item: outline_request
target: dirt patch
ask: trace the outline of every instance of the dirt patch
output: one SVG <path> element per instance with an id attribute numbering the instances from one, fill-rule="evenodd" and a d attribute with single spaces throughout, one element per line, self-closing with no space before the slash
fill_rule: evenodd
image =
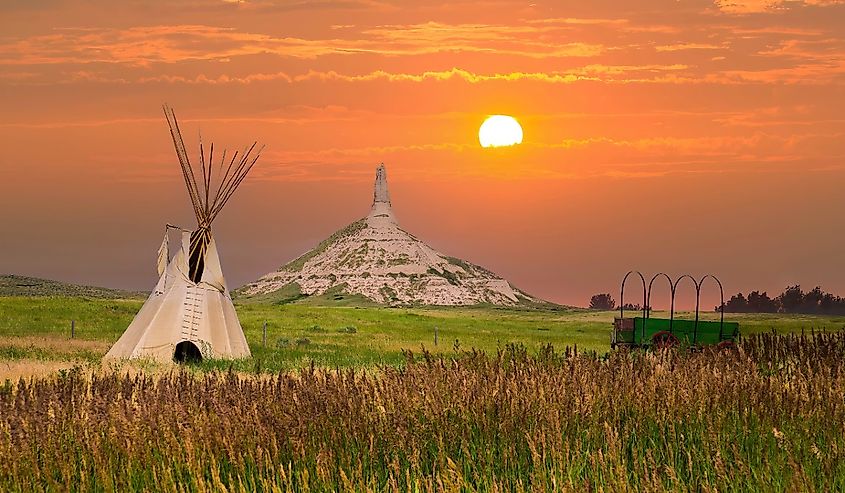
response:
<path id="1" fill-rule="evenodd" d="M 23 359 L 22 360 L 6 361 L 0 361 L 0 382 L 7 380 L 15 382 L 22 378 L 26 379 L 35 378 L 40 378 L 56 374 L 62 370 L 68 370 L 80 364 L 78 362 L 68 361 L 50 361 Z"/>
<path id="2" fill-rule="evenodd" d="M 66 337 L 58 336 L 0 336 L 0 347 L 31 348 L 35 348 L 63 353 L 68 353 L 80 351 L 101 352 L 105 354 L 111 345 L 110 343 L 105 341 L 78 339 L 70 339 Z"/>

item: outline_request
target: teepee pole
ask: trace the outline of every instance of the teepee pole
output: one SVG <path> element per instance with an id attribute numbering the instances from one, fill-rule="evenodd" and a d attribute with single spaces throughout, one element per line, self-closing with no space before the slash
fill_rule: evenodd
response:
<path id="1" fill-rule="evenodd" d="M 251 162 L 247 163 L 253 150 L 257 144 L 256 141 L 242 157 L 235 170 L 231 175 L 231 179 L 224 190 L 222 195 L 215 203 L 211 213 L 212 219 L 216 216 L 232 195 L 257 159 L 258 155 L 254 156 Z"/>
<path id="2" fill-rule="evenodd" d="M 236 150 L 232 157 L 230 162 L 222 178 L 214 197 L 213 202 L 215 205 L 218 201 L 220 196 L 223 189 L 230 177 L 230 172 L 236 160 L 238 155 L 238 151 Z M 221 163 L 221 170 L 222 168 L 222 161 Z"/>
<path id="3" fill-rule="evenodd" d="M 230 187 L 235 181 L 239 171 L 243 165 L 244 162 L 248 157 L 250 151 L 245 150 L 242 154 L 240 159 L 236 165 L 234 160 L 237 156 L 237 151 L 235 154 L 229 168 L 226 174 L 226 180 L 221 185 L 215 198 L 213 207 L 212 208 L 212 212 L 216 209 L 221 201 L 221 198 L 227 195 Z M 234 164 L 234 171 L 232 168 Z"/>
<path id="4" fill-rule="evenodd" d="M 183 175 L 198 223 L 201 219 L 201 212 L 199 194 L 194 174 L 184 144 L 174 111 L 165 104 L 163 108 L 170 129 L 171 135 L 177 155 L 179 159 Z"/>
<path id="5" fill-rule="evenodd" d="M 207 166 L 207 179 L 205 183 L 205 211 L 207 217 L 210 212 L 209 195 L 209 191 L 211 184 L 213 168 L 213 158 L 214 146 L 213 141 L 210 146 L 210 152 L 208 161 Z"/>
<path id="6" fill-rule="evenodd" d="M 200 170 L 201 176 L 198 177 L 189 159 L 175 113 L 172 108 L 164 104 L 163 109 L 170 128 L 171 135 L 192 205 L 200 228 L 209 228 L 213 221 L 246 177 L 259 158 L 264 147 L 262 145 L 256 152 L 257 141 L 241 153 L 235 152 L 226 167 L 226 152 L 224 149 L 220 164 L 219 183 L 213 193 L 211 189 L 213 184 L 214 150 L 214 144 L 211 143 L 207 160 L 201 134 L 199 135 Z M 198 187 L 201 182 L 202 190 Z"/>
<path id="7" fill-rule="evenodd" d="M 214 209 L 211 215 L 211 220 L 213 220 L 222 209 L 240 185 L 259 158 L 261 150 L 259 150 L 259 153 L 255 155 L 249 164 L 239 175 L 227 194 Z"/>
<path id="8" fill-rule="evenodd" d="M 202 182 L 205 187 L 206 181 L 206 171 L 204 149 L 202 142 L 201 133 L 199 136 L 200 164 L 202 176 Z M 207 201 L 203 202 L 201 195 L 200 200 L 200 208 L 203 214 L 203 223 L 207 218 L 208 214 L 207 205 Z"/>

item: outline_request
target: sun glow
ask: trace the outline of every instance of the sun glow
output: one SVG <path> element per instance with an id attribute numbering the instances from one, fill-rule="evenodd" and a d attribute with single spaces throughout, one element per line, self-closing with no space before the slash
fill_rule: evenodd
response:
<path id="1" fill-rule="evenodd" d="M 479 130 L 479 141 L 482 147 L 500 147 L 517 145 L 523 142 L 523 131 L 520 125 L 515 118 L 505 115 L 491 115 L 484 121 Z"/>

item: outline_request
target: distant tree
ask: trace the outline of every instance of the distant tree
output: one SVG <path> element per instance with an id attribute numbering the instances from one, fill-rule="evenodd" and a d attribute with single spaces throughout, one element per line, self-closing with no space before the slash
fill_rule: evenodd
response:
<path id="1" fill-rule="evenodd" d="M 608 292 L 603 294 L 597 294 L 592 296 L 590 300 L 589 308 L 596 310 L 613 310 L 616 306 L 616 302 Z"/>
<path id="2" fill-rule="evenodd" d="M 788 286 L 785 290 L 777 299 L 783 312 L 788 313 L 800 313 L 804 303 L 804 294 L 798 284 L 793 286 Z"/>
<path id="3" fill-rule="evenodd" d="M 845 303 L 843 303 L 843 299 L 839 297 L 829 293 L 824 293 L 819 305 L 820 313 L 828 314 L 835 313 L 840 313 L 843 308 L 845 308 Z"/>
<path id="4" fill-rule="evenodd" d="M 755 313 L 775 313 L 779 311 L 780 305 L 778 301 L 770 298 L 766 292 L 752 291 L 748 296 L 748 311 Z"/>
<path id="5" fill-rule="evenodd" d="M 742 293 L 737 293 L 739 294 L 734 295 L 726 302 L 724 307 L 724 311 L 728 313 L 745 313 L 749 311 L 748 301 Z M 715 311 L 719 312 L 722 306 L 716 306 Z"/>
<path id="6" fill-rule="evenodd" d="M 821 312 L 821 306 L 827 293 L 824 293 L 818 286 L 803 295 L 802 300 L 801 313 L 806 313 L 815 314 Z"/>

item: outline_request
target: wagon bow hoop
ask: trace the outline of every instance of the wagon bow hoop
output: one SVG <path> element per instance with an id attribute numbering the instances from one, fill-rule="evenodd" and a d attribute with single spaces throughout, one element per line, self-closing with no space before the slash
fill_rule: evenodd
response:
<path id="1" fill-rule="evenodd" d="M 672 290 L 672 296 L 670 308 L 670 332 L 674 320 L 675 304 L 675 299 L 678 285 L 680 281 L 686 278 L 690 280 L 693 284 L 695 289 L 696 297 L 695 322 L 693 336 L 693 345 L 697 338 L 697 331 L 699 315 L 700 285 L 695 278 L 688 274 L 683 274 L 673 283 Z"/>
<path id="2" fill-rule="evenodd" d="M 646 315 L 643 322 L 643 335 L 645 334 L 647 322 L 651 311 L 651 292 L 653 284 L 658 277 L 663 276 L 667 280 L 670 290 L 670 295 L 671 303 L 673 303 L 675 291 L 672 280 L 667 274 L 660 272 L 653 276 L 648 285 L 645 307 L 646 309 Z M 670 317 L 670 333 L 672 330 L 672 320 Z"/>
<path id="3" fill-rule="evenodd" d="M 704 281 L 708 278 L 713 279 L 717 284 L 719 288 L 720 294 L 720 303 L 719 307 L 720 315 L 720 328 L 719 335 L 720 341 L 723 337 L 724 321 L 724 308 L 725 310 L 724 291 L 723 286 L 720 280 L 715 276 L 711 274 L 705 274 L 700 280 L 698 284 L 698 288 L 699 292 L 698 295 L 700 299 L 700 291 Z M 699 303 L 697 300 L 697 307 L 696 309 L 698 313 L 698 308 Z M 696 319 L 698 319 L 698 314 L 696 312 Z"/>
<path id="4" fill-rule="evenodd" d="M 643 318 L 647 317 L 646 316 L 646 300 L 647 296 L 646 283 L 645 278 L 641 272 L 632 270 L 627 273 L 623 278 L 621 285 L 620 294 L 620 318 L 624 318 L 624 306 L 625 308 L 624 297 L 625 285 L 628 278 L 631 274 L 637 274 L 642 281 L 643 293 Z"/>

